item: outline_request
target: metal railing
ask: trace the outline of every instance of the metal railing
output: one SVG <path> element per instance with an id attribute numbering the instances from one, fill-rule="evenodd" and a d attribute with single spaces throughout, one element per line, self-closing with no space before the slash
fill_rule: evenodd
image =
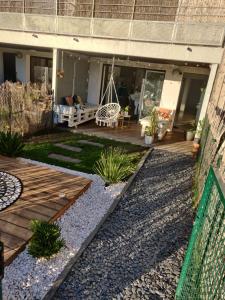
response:
<path id="1" fill-rule="evenodd" d="M 211 166 L 206 182 L 204 190 L 197 214 L 189 243 L 176 293 L 176 300 L 182 300 L 219 299 L 225 299 L 224 281 L 225 267 L 224 263 L 225 259 L 225 200 L 222 185 L 218 176 Z"/>
<path id="2" fill-rule="evenodd" d="M 121 19 L 132 20 L 165 21 L 200 22 L 209 23 L 213 22 L 218 23 L 223 23 L 225 20 L 225 2 L 220 0 L 205 1 L 183 0 L 161 0 L 155 1 L 151 0 L 147 1 L 139 0 L 113 0 L 113 4 L 111 0 L 79 0 L 75 1 L 67 0 L 16 0 L 6 1 L 0 0 L 0 12 L 5 12 L 42 14 L 64 16 L 82 17 L 91 18 Z"/>
<path id="3" fill-rule="evenodd" d="M 35 33 L 48 33 L 60 35 L 92 37 L 106 38 L 137 41 L 170 43 L 179 44 L 215 46 L 221 47 L 223 43 L 225 26 L 216 24 L 198 23 L 169 22 L 159 21 L 132 20 L 93 18 L 84 18 L 50 15 L 11 13 L 0 13 L 0 29 L 5 30 L 21 31 Z"/>

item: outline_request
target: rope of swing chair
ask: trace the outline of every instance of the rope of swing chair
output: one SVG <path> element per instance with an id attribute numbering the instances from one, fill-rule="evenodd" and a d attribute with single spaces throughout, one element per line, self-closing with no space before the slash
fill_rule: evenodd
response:
<path id="1" fill-rule="evenodd" d="M 112 90 L 114 87 L 116 98 L 117 103 L 119 103 L 118 96 L 116 90 L 115 84 L 113 76 L 115 61 L 115 57 L 113 57 L 112 63 L 112 67 L 111 72 L 110 79 L 108 83 L 105 91 L 101 99 L 100 106 L 101 107 L 106 95 L 107 92 L 110 88 L 110 93 L 108 94 L 108 101 L 107 105 L 109 103 L 113 103 L 112 100 Z M 111 98 L 110 100 L 109 98 L 110 96 Z"/>

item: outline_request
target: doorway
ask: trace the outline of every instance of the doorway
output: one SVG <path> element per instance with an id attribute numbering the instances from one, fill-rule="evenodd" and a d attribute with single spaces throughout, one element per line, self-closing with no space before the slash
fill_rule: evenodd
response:
<path id="1" fill-rule="evenodd" d="M 114 80 L 118 96 L 119 102 L 123 110 L 127 106 L 129 106 L 129 113 L 131 117 L 137 119 L 141 116 L 143 117 L 143 113 L 146 107 L 145 107 L 143 99 L 148 99 L 156 103 L 160 103 L 163 84 L 165 75 L 165 71 L 158 71 L 141 68 L 134 67 L 120 66 L 116 65 L 114 68 Z M 104 64 L 103 69 L 102 78 L 101 93 L 101 97 L 103 95 L 111 76 L 111 65 Z M 116 97 L 114 94 L 113 101 L 116 101 Z M 107 102 L 103 101 L 104 105 Z M 107 99 L 107 96 L 104 98 Z"/>
<path id="2" fill-rule="evenodd" d="M 194 74 L 184 74 L 182 82 L 180 94 L 177 107 L 175 119 L 175 126 L 188 126 L 191 124 L 198 122 L 199 116 L 201 109 L 206 87 L 207 86 L 208 76 L 204 75 Z"/>
<path id="3" fill-rule="evenodd" d="M 4 77 L 4 81 L 9 81 L 16 82 L 16 54 L 14 53 L 5 53 L 7 52 L 3 53 L 3 59 Z"/>

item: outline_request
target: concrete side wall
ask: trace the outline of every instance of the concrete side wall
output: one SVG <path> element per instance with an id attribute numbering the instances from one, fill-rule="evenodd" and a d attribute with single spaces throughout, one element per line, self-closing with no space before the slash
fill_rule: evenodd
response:
<path id="1" fill-rule="evenodd" d="M 63 63 L 64 77 L 62 78 L 57 77 L 57 100 L 56 98 L 57 103 L 61 103 L 63 97 L 72 95 L 74 90 L 74 94 L 78 95 L 82 98 L 83 102 L 87 102 L 88 77 L 88 72 L 89 66 L 88 59 L 80 59 L 80 60 L 76 57 L 67 53 L 63 53 Z M 61 54 L 59 54 L 58 59 L 58 70 L 62 69 L 61 62 Z"/>
<path id="2" fill-rule="evenodd" d="M 66 56 L 68 57 L 64 57 L 63 70 L 64 68 L 64 77 L 62 78 L 57 77 L 57 100 L 56 98 L 57 103 L 61 103 L 62 97 L 68 96 L 72 95 L 73 82 L 74 70 L 74 60 L 72 57 Z M 59 56 L 58 68 L 59 70 L 62 69 L 60 58 Z"/>
<path id="3" fill-rule="evenodd" d="M 81 60 L 77 62 L 77 78 L 75 88 L 76 93 L 81 97 L 84 102 L 88 101 L 87 100 L 88 88 L 88 82 L 89 72 L 88 74 L 89 68 L 89 63 L 87 59 L 81 59 Z"/>
<path id="4" fill-rule="evenodd" d="M 100 95 L 101 83 L 103 64 L 101 63 L 96 62 L 92 62 L 90 63 L 89 74 L 88 91 L 88 95 L 87 102 L 94 105 L 98 105 L 100 100 Z"/>

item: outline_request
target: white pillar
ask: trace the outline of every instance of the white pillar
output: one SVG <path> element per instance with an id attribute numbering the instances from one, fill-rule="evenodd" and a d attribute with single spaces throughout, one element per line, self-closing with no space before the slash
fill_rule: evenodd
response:
<path id="1" fill-rule="evenodd" d="M 54 97 L 53 101 L 55 102 L 53 103 L 57 103 L 57 73 L 58 57 L 58 49 L 54 48 L 53 51 L 53 56 L 52 73 L 52 89 Z"/>
<path id="2" fill-rule="evenodd" d="M 210 67 L 210 72 L 207 85 L 206 88 L 204 97 L 198 121 L 201 121 L 205 118 L 206 113 L 209 101 L 213 87 L 214 81 L 216 76 L 218 65 L 219 64 L 212 64 Z M 200 126 L 199 122 L 198 122 L 196 136 L 195 134 L 195 138 L 199 138 L 200 137 L 198 131 L 199 128 L 200 130 Z"/>
<path id="3" fill-rule="evenodd" d="M 187 100 L 190 87 L 191 81 L 191 79 L 190 78 L 186 78 L 185 81 L 183 93 L 182 99 L 180 107 L 179 116 L 178 114 L 178 118 L 180 121 L 183 117 L 186 105 Z"/>
<path id="4" fill-rule="evenodd" d="M 25 59 L 25 80 L 26 82 L 30 82 L 30 55 L 28 54 L 26 54 Z"/>

